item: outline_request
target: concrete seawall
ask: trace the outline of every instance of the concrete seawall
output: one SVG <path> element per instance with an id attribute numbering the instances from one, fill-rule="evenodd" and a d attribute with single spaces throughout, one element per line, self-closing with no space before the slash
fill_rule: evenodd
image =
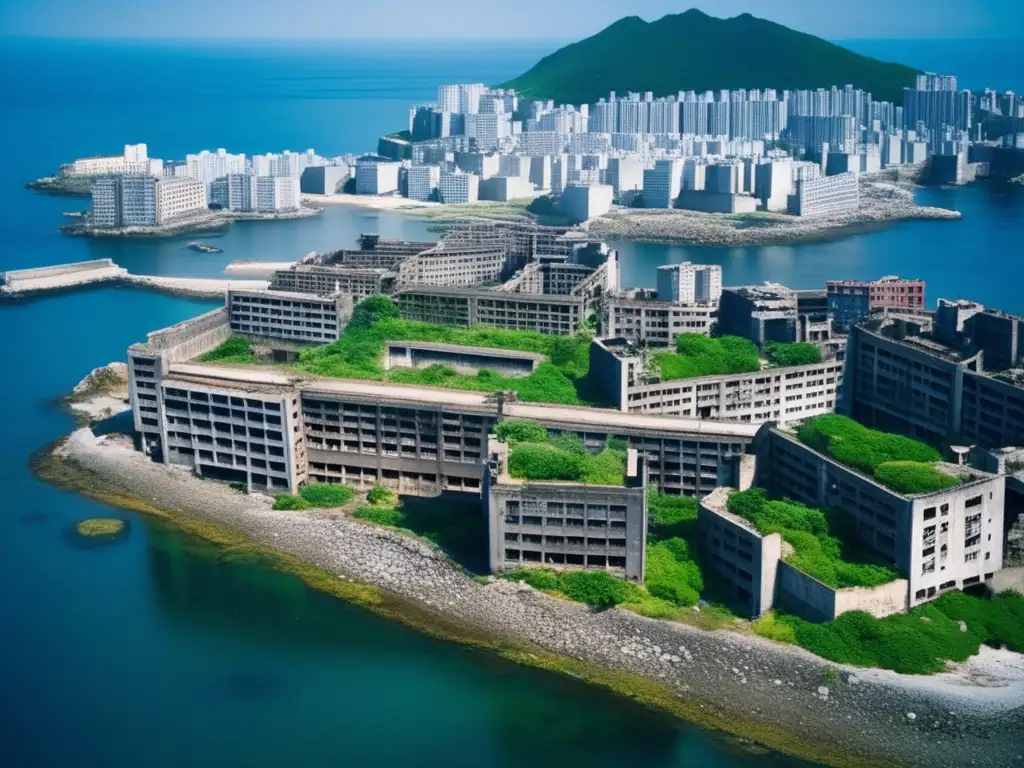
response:
<path id="1" fill-rule="evenodd" d="M 177 295 L 215 298 L 224 296 L 228 289 L 250 290 L 267 288 L 269 284 L 267 280 L 250 280 L 133 275 L 109 259 L 102 259 L 21 270 L 12 270 L 2 274 L 3 283 L 0 287 L 0 298 L 15 299 L 65 291 L 93 285 L 118 284 L 145 288 Z"/>

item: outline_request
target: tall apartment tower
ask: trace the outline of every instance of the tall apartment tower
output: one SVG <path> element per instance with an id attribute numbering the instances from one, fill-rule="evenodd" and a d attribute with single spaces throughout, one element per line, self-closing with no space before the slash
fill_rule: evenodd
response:
<path id="1" fill-rule="evenodd" d="M 659 301 L 669 301 L 686 304 L 698 304 L 717 303 L 722 294 L 722 271 L 720 265 L 705 265 L 683 262 L 679 264 L 659 266 L 657 272 L 657 296 Z"/>

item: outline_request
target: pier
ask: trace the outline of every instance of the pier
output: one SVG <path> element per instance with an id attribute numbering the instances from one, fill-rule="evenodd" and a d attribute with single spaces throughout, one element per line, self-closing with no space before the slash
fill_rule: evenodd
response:
<path id="1" fill-rule="evenodd" d="M 264 262 L 244 260 L 231 261 L 224 270 L 224 274 L 230 277 L 239 277 L 269 279 L 275 271 L 288 269 L 295 265 L 295 261 L 279 262 Z"/>
<path id="2" fill-rule="evenodd" d="M 0 298 L 12 299 L 59 292 L 97 284 L 119 284 L 146 288 L 173 294 L 209 298 L 223 297 L 229 289 L 248 290 L 268 288 L 269 283 L 265 280 L 192 278 L 163 276 L 133 275 L 109 259 L 100 259 L 52 266 L 10 271 L 0 274 Z"/>
<path id="3" fill-rule="evenodd" d="M 8 271 L 0 275 L 0 295 L 13 297 L 77 287 L 90 284 L 120 281 L 127 275 L 127 270 L 118 266 L 110 259 L 100 259 L 43 267 Z"/>

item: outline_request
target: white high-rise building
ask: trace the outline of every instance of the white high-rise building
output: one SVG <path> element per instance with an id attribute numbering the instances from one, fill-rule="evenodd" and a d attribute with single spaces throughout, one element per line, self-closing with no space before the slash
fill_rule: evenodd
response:
<path id="1" fill-rule="evenodd" d="M 481 98 L 487 90 L 485 85 L 481 83 L 474 84 L 459 84 L 443 85 L 438 88 L 437 101 L 437 110 L 454 113 L 473 114 L 478 113 Z"/>
<path id="2" fill-rule="evenodd" d="M 399 187 L 398 180 L 400 163 L 375 154 L 366 154 L 356 159 L 356 194 L 375 195 L 385 195 L 397 193 Z"/>
<path id="3" fill-rule="evenodd" d="M 244 154 L 230 154 L 222 147 L 213 152 L 204 150 L 197 154 L 186 154 L 185 159 L 188 177 L 209 184 L 215 180 L 233 174 L 240 174 L 246 172 L 246 158 Z"/>
<path id="4" fill-rule="evenodd" d="M 659 301 L 669 301 L 687 304 L 706 304 L 719 302 L 722 291 L 722 268 L 718 265 L 705 265 L 683 262 L 679 264 L 659 266 L 657 270 L 657 296 Z"/>
<path id="5" fill-rule="evenodd" d="M 681 191 L 683 163 L 681 159 L 656 160 L 655 167 L 644 171 L 643 196 L 644 206 L 648 208 L 672 208 Z"/>
<path id="6" fill-rule="evenodd" d="M 624 197 L 628 197 L 642 190 L 644 183 L 644 171 L 642 159 L 637 155 L 626 155 L 626 156 L 609 158 L 605 176 L 606 183 L 612 187 L 615 200 L 621 202 Z"/>
<path id="7" fill-rule="evenodd" d="M 207 208 L 207 184 L 190 178 L 162 179 L 156 182 L 156 224 L 160 225 L 181 217 L 202 211 Z"/>
<path id="8" fill-rule="evenodd" d="M 460 204 L 477 202 L 479 198 L 479 187 L 480 177 L 473 174 L 468 174 L 457 171 L 453 173 L 442 172 L 439 180 L 438 193 L 440 201 L 447 204 Z"/>
<path id="9" fill-rule="evenodd" d="M 289 177 L 278 176 L 276 177 L 256 177 L 256 211 L 262 213 L 273 213 L 298 210 L 300 203 L 300 180 Z"/>
<path id="10" fill-rule="evenodd" d="M 678 102 L 673 98 L 662 98 L 650 102 L 648 106 L 648 132 L 656 134 L 680 134 L 680 112 Z"/>
<path id="11" fill-rule="evenodd" d="M 91 187 L 92 202 L 90 220 L 97 227 L 150 227 L 165 224 L 179 217 L 204 210 L 207 206 L 206 185 L 190 178 L 170 179 L 160 179 L 147 175 L 119 175 L 100 178 Z"/>
<path id="12" fill-rule="evenodd" d="M 415 165 L 407 169 L 407 197 L 412 200 L 427 201 L 436 200 L 440 178 L 440 167 L 435 165 Z"/>
<path id="13" fill-rule="evenodd" d="M 161 176 L 163 172 L 163 160 L 148 158 L 147 144 L 124 145 L 123 154 L 119 156 L 106 156 L 77 159 L 66 169 L 70 176 L 97 176 L 109 174 Z"/>

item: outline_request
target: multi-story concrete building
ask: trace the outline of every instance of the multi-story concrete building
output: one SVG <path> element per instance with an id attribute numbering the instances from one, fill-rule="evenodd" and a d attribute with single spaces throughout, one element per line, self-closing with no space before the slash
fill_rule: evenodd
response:
<path id="1" fill-rule="evenodd" d="M 624 486 L 601 486 L 570 482 L 541 482 L 516 479 L 508 474 L 509 446 L 492 437 L 488 443 L 488 459 L 483 472 L 483 499 L 488 522 L 490 566 L 495 573 L 527 566 L 600 569 L 636 582 L 643 582 L 647 521 L 646 486 L 643 463 L 635 449 L 628 452 Z"/>
<path id="2" fill-rule="evenodd" d="M 606 182 L 612 187 L 614 200 L 621 204 L 629 204 L 634 196 L 643 190 L 644 182 L 644 171 L 642 159 L 636 155 L 629 155 L 622 157 L 609 157 L 605 176 Z"/>
<path id="3" fill-rule="evenodd" d="M 648 208 L 672 208 L 681 191 L 683 164 L 681 159 L 656 160 L 654 168 L 643 171 L 643 196 L 644 206 Z"/>
<path id="4" fill-rule="evenodd" d="M 156 185 L 156 225 L 162 225 L 182 217 L 206 210 L 207 206 L 207 191 L 204 183 L 189 178 L 161 179 Z"/>
<path id="5" fill-rule="evenodd" d="M 451 286 L 473 286 L 500 280 L 509 270 L 510 265 L 506 250 L 498 244 L 478 244 L 443 241 L 432 248 L 426 249 L 415 255 L 404 258 L 394 266 L 400 287 L 426 285 Z"/>
<path id="6" fill-rule="evenodd" d="M 512 200 L 533 198 L 535 194 L 533 183 L 527 178 L 516 176 L 496 176 L 479 182 L 478 189 L 478 200 L 505 202 Z"/>
<path id="7" fill-rule="evenodd" d="M 487 92 L 487 87 L 481 83 L 473 84 L 453 84 L 439 86 L 437 94 L 437 109 L 445 112 L 474 114 L 479 112 L 480 100 Z"/>
<path id="8" fill-rule="evenodd" d="M 657 268 L 657 300 L 687 304 L 718 304 L 722 290 L 721 266 L 694 264 L 690 262 L 683 262 L 678 264 L 664 265 Z"/>
<path id="9" fill-rule="evenodd" d="M 878 309 L 898 309 L 923 310 L 925 305 L 925 284 L 923 280 L 909 279 L 901 279 L 897 276 L 886 276 L 876 281 L 836 280 L 826 281 L 827 303 L 827 310 L 838 330 L 846 330 Z"/>
<path id="10" fill-rule="evenodd" d="M 560 203 L 561 212 L 571 220 L 583 222 L 605 214 L 611 209 L 614 195 L 612 187 L 607 185 L 578 185 L 572 184 L 564 188 Z"/>
<path id="11" fill-rule="evenodd" d="M 351 294 L 336 293 L 327 295 L 266 290 L 249 290 L 229 289 L 227 299 L 231 329 L 234 333 L 258 339 L 272 339 L 296 343 L 317 344 L 331 343 L 339 339 L 352 312 L 353 300 Z"/>
<path id="12" fill-rule="evenodd" d="M 796 216 L 833 214 L 857 210 L 859 203 L 859 184 L 856 173 L 843 173 L 835 175 L 822 177 L 810 180 L 799 180 L 794 183 L 794 192 L 788 197 L 788 212 Z"/>
<path id="13" fill-rule="evenodd" d="M 223 147 L 213 152 L 204 150 L 197 154 L 186 154 L 185 161 L 188 176 L 204 183 L 209 186 L 215 180 L 234 174 L 244 174 L 246 170 L 246 158 L 244 154 L 230 154 Z"/>
<path id="14" fill-rule="evenodd" d="M 440 201 L 447 204 L 463 204 L 479 201 L 479 191 L 480 177 L 474 174 L 458 172 L 454 173 L 442 172 L 439 179 L 438 194 Z"/>
<path id="15" fill-rule="evenodd" d="M 833 588 L 812 577 L 784 559 L 787 549 L 779 533 L 762 534 L 750 521 L 729 511 L 728 504 L 734 489 L 722 487 L 701 499 L 698 507 L 697 528 L 704 562 L 717 576 L 734 606 L 754 618 L 774 608 L 813 621 L 829 621 L 846 612 L 856 610 L 880 617 L 906 611 L 908 607 L 908 580 L 900 579 L 871 588 Z"/>
<path id="16" fill-rule="evenodd" d="M 841 409 L 867 425 L 901 433 L 936 445 L 949 440 L 995 448 L 1024 445 L 1024 380 L 1016 367 L 1001 371 L 1000 366 L 1019 355 L 1011 332 L 1018 318 L 971 305 L 966 313 L 961 304 L 940 300 L 933 324 L 931 313 L 921 312 L 902 317 L 896 314 L 874 316 L 855 325 L 850 335 L 847 357 L 849 368 L 841 399 Z M 950 328 L 945 328 L 945 315 L 950 316 Z M 987 367 L 990 359 L 997 360 L 995 368 Z M 1010 329 L 1010 333 L 998 333 L 999 328 Z M 982 330 L 972 337 L 975 327 Z"/>
<path id="17" fill-rule="evenodd" d="M 277 270 L 272 274 L 270 286 L 272 290 L 324 295 L 338 291 L 350 295 L 357 301 L 375 294 L 390 294 L 394 289 L 397 277 L 393 271 L 382 268 L 366 267 L 300 262 L 285 270 Z"/>
<path id="18" fill-rule="evenodd" d="M 620 339 L 597 339 L 592 342 L 590 356 L 591 379 L 604 402 L 624 412 L 650 413 L 668 416 L 759 423 L 769 422 L 785 423 L 833 412 L 843 374 L 843 362 L 835 359 L 807 365 L 774 368 L 768 367 L 756 372 L 719 375 L 665 381 L 650 367 L 645 351 Z"/>
<path id="19" fill-rule="evenodd" d="M 102 177 L 94 181 L 91 187 L 92 202 L 90 220 L 95 227 L 145 227 L 162 225 L 184 216 L 205 210 L 207 203 L 205 183 L 186 178 L 158 179 L 152 176 L 135 175 L 131 176 L 120 175 Z"/>
<path id="20" fill-rule="evenodd" d="M 136 144 L 134 145 L 125 145 L 123 154 L 116 156 L 106 156 L 77 159 L 72 164 L 63 167 L 63 171 L 72 176 L 83 176 L 88 177 L 110 175 L 142 175 L 160 177 L 163 173 L 163 161 L 149 158 L 146 144 Z"/>
<path id="21" fill-rule="evenodd" d="M 797 322 L 798 312 L 796 292 L 778 283 L 766 283 L 759 285 L 723 289 L 718 310 L 718 330 L 723 335 L 733 335 L 746 338 L 759 345 L 769 342 L 793 342 L 797 340 Z"/>
<path id="22" fill-rule="evenodd" d="M 709 334 L 717 319 L 718 305 L 712 303 L 701 305 L 656 300 L 649 292 L 634 290 L 607 295 L 601 304 L 601 334 L 607 338 L 619 338 L 634 343 L 641 343 L 653 346 L 673 346 L 679 334 L 694 333 Z"/>
<path id="23" fill-rule="evenodd" d="M 401 163 L 375 154 L 367 154 L 357 158 L 355 175 L 356 183 L 356 194 L 364 195 L 388 195 L 397 193 L 399 186 L 398 179 Z"/>
<path id="24" fill-rule="evenodd" d="M 211 182 L 209 186 L 211 196 L 210 201 L 230 211 L 270 213 L 297 210 L 300 206 L 300 181 L 290 177 L 256 176 L 250 173 L 228 175 Z"/>
<path id="25" fill-rule="evenodd" d="M 393 297 L 405 319 L 467 327 L 475 324 L 514 330 L 530 330 L 553 335 L 572 335 L 578 332 L 586 319 L 587 300 L 582 296 L 551 296 L 511 293 L 475 288 L 424 287 L 400 288 Z"/>
<path id="26" fill-rule="evenodd" d="M 908 605 L 912 607 L 945 592 L 983 583 L 1002 567 L 1005 476 L 986 473 L 962 465 L 940 464 L 938 468 L 959 478 L 960 484 L 943 491 L 910 495 L 894 491 L 870 477 L 804 445 L 791 434 L 766 424 L 755 439 L 757 461 L 756 484 L 779 496 L 820 508 L 841 510 L 851 516 L 855 524 L 857 542 L 886 559 L 909 581 Z"/>

